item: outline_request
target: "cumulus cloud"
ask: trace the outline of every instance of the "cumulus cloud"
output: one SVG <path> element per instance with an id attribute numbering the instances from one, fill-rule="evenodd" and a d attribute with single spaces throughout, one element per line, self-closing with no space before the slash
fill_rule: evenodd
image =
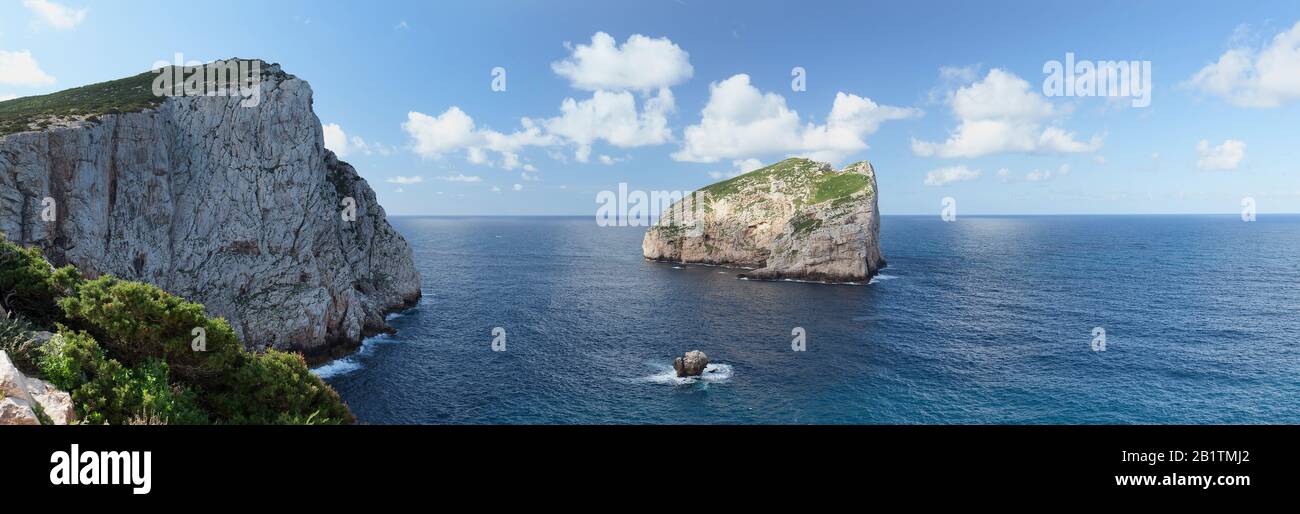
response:
<path id="1" fill-rule="evenodd" d="M 461 151 L 465 152 L 466 159 L 475 164 L 487 164 L 491 162 L 488 155 L 489 150 L 498 156 L 497 164 L 506 169 L 513 169 L 523 165 L 518 156 L 519 151 L 528 146 L 544 146 L 553 144 L 553 137 L 543 133 L 541 127 L 528 118 L 521 119 L 522 129 L 509 134 L 478 128 L 472 118 L 454 105 L 436 117 L 414 111 L 409 112 L 407 121 L 402 124 L 402 128 L 413 140 L 412 150 L 425 159 L 440 159 L 446 154 Z"/>
<path id="2" fill-rule="evenodd" d="M 481 177 L 472 175 L 457 174 L 455 175 L 450 175 L 437 177 L 438 179 L 451 182 L 457 182 L 474 183 L 481 182 Z"/>
<path id="3" fill-rule="evenodd" d="M 361 136 L 353 136 L 349 137 L 339 124 L 331 123 L 322 126 L 325 147 L 341 158 L 351 155 L 371 155 L 375 153 L 386 155 L 390 154 L 390 149 L 384 145 L 367 143 Z"/>
<path id="4" fill-rule="evenodd" d="M 948 103 L 959 124 L 955 132 L 944 142 L 912 141 L 912 152 L 919 156 L 936 156 L 946 158 L 968 158 L 999 153 L 1073 153 L 1097 151 L 1102 145 L 1100 136 L 1095 136 L 1086 142 L 1075 139 L 1075 135 L 1056 126 L 1044 126 L 1045 122 L 1056 115 L 1056 109 L 1040 94 L 1032 90 L 1028 82 L 1012 73 L 1001 69 L 993 69 L 981 80 L 959 89 L 948 98 Z"/>
<path id="5" fill-rule="evenodd" d="M 88 10 L 84 8 L 78 9 L 70 8 L 60 4 L 46 0 L 24 0 L 23 4 L 46 24 L 56 29 L 62 30 L 71 29 L 82 23 L 86 17 Z"/>
<path id="6" fill-rule="evenodd" d="M 399 176 L 401 175 L 387 178 L 384 182 L 403 185 L 418 184 L 423 182 L 423 177 L 419 176 Z"/>
<path id="7" fill-rule="evenodd" d="M 1241 46 L 1232 49 L 1221 55 L 1218 60 L 1205 66 L 1186 82 L 1191 86 L 1207 94 L 1223 97 L 1231 104 L 1242 107 L 1255 107 L 1259 108 L 1276 107 L 1300 98 L 1300 21 L 1290 29 L 1278 34 L 1268 43 L 1260 48 Z"/>
<path id="8" fill-rule="evenodd" d="M 633 35 L 621 46 L 608 34 L 598 31 L 587 45 L 566 45 L 572 53 L 565 59 L 552 63 L 553 72 L 569 80 L 573 88 L 593 92 L 585 99 L 566 98 L 560 103 L 558 115 L 546 118 L 520 118 L 521 128 L 509 134 L 477 127 L 472 117 L 454 105 L 435 117 L 412 110 L 401 127 L 412 138 L 412 151 L 427 159 L 439 159 L 448 154 L 463 152 L 468 162 L 535 171 L 518 156 L 526 147 L 547 147 L 547 154 L 556 160 L 568 161 L 562 147 L 571 147 L 574 160 L 585 163 L 591 160 L 594 145 L 599 142 L 620 148 L 665 144 L 675 139 L 667 119 L 675 110 L 674 95 L 669 88 L 690 78 L 693 72 L 687 53 L 668 39 Z M 611 164 L 618 162 L 618 158 L 599 156 L 600 163 Z"/>
<path id="9" fill-rule="evenodd" d="M 579 101 L 572 98 L 565 99 L 560 106 L 561 115 L 544 121 L 547 133 L 559 137 L 576 146 L 573 157 L 580 162 L 589 162 L 592 144 L 602 140 L 616 147 L 625 148 L 664 144 L 673 138 L 666 118 L 675 108 L 674 98 L 669 88 L 658 89 L 656 95 L 645 100 L 642 111 L 638 112 L 635 98 L 631 92 L 596 91 L 591 98 Z"/>
<path id="10" fill-rule="evenodd" d="M 1057 170 L 1044 170 L 1036 169 L 1026 173 L 1025 180 L 1031 182 L 1037 182 L 1049 180 L 1055 177 L 1068 175 L 1071 169 L 1069 164 L 1061 164 Z"/>
<path id="11" fill-rule="evenodd" d="M 465 151 L 466 159 L 475 164 L 493 164 L 508 169 L 529 166 L 521 161 L 519 154 L 525 147 L 550 147 L 558 145 L 574 146 L 574 159 L 580 162 L 589 162 L 593 144 L 600 141 L 622 148 L 662 144 L 672 139 L 666 115 L 674 109 L 672 92 L 662 88 L 657 95 L 645 101 L 644 110 L 638 112 L 634 96 L 627 92 L 598 91 L 589 99 L 579 101 L 569 98 L 562 102 L 559 116 L 540 120 L 521 118 L 521 129 L 508 134 L 476 126 L 474 119 L 454 105 L 436 117 L 412 110 L 401 127 L 413 140 L 413 151 L 424 158 L 439 159 L 449 153 Z M 489 152 L 496 154 L 496 162 L 489 157 Z"/>
<path id="12" fill-rule="evenodd" d="M 723 159 L 746 158 L 777 153 L 797 154 L 828 161 L 838 161 L 848 154 L 868 148 L 864 137 L 876 132 L 882 122 L 921 116 L 920 110 L 879 105 L 869 99 L 850 94 L 837 93 L 825 125 L 803 124 L 797 112 L 789 108 L 784 97 L 772 92 L 765 93 L 750 84 L 750 76 L 739 74 L 710 85 L 710 98 L 701 113 L 700 123 L 685 128 L 683 147 L 671 156 L 676 160 L 690 162 L 717 162 Z"/>
<path id="13" fill-rule="evenodd" d="M 569 46 L 573 53 L 566 59 L 552 63 L 551 67 L 556 74 L 568 79 L 573 88 L 590 91 L 617 91 L 632 90 L 645 92 L 670 87 L 689 79 L 693 74 L 693 68 L 689 61 L 689 54 L 667 38 L 652 38 L 638 34 L 631 35 L 622 45 L 617 45 L 616 39 L 604 32 L 598 32 L 592 36 L 590 45 Z"/>
<path id="14" fill-rule="evenodd" d="M 522 191 L 523 187 L 521 184 L 516 183 L 512 186 L 514 191 Z"/>
<path id="15" fill-rule="evenodd" d="M 44 72 L 28 50 L 12 51 L 0 50 L 0 84 L 30 87 L 52 85 L 56 79 Z"/>
<path id="16" fill-rule="evenodd" d="M 980 176 L 981 172 L 977 170 L 971 170 L 965 165 L 960 165 L 936 169 L 928 172 L 923 183 L 928 186 L 941 186 L 955 182 L 972 180 Z"/>
<path id="17" fill-rule="evenodd" d="M 1198 143 L 1197 148 L 1198 159 L 1196 164 L 1199 169 L 1207 171 L 1229 171 L 1237 169 L 1240 163 L 1244 159 L 1246 146 L 1243 141 L 1230 139 L 1217 146 L 1212 147 L 1209 141 L 1203 139 Z"/>
<path id="18" fill-rule="evenodd" d="M 750 159 L 732 160 L 732 169 L 727 171 L 713 171 L 709 172 L 710 177 L 714 179 L 732 178 L 751 171 L 757 170 L 763 166 L 761 161 L 755 158 Z"/>

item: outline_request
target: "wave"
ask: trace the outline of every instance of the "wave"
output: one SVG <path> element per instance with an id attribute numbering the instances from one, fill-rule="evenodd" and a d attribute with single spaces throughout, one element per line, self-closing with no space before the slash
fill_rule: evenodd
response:
<path id="1" fill-rule="evenodd" d="M 872 278 L 867 284 L 873 284 L 879 281 L 886 281 L 901 278 L 897 276 L 881 274 L 878 274 Z"/>
<path id="2" fill-rule="evenodd" d="M 385 333 L 364 339 L 358 351 L 346 357 L 334 360 L 310 370 L 314 374 L 323 379 L 347 374 L 358 370 L 363 367 L 365 359 L 372 355 L 376 346 L 382 344 L 393 342 L 391 335 Z"/>
<path id="3" fill-rule="evenodd" d="M 658 364 L 654 366 L 662 369 L 659 373 L 641 378 L 643 382 L 677 386 L 693 384 L 700 382 L 705 384 L 712 383 L 719 383 L 729 381 L 734 375 L 734 369 L 730 365 L 723 363 L 709 363 L 701 376 L 697 377 L 677 377 L 674 369 Z"/>

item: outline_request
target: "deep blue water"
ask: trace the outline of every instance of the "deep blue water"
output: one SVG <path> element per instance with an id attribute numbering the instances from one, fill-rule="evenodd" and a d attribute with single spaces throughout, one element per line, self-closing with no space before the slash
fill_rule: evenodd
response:
<path id="1" fill-rule="evenodd" d="M 737 280 L 733 269 L 645 262 L 639 250 L 643 229 L 598 227 L 592 218 L 500 218 L 398 217 L 390 220 L 413 246 L 425 296 L 417 308 L 393 319 L 398 335 L 373 339 L 358 354 L 320 369 L 363 423 L 1296 423 L 1300 414 L 1300 216 L 1264 216 L 1249 224 L 1234 216 L 962 217 L 955 224 L 928 217 L 885 216 L 882 221 L 882 249 L 890 265 L 874 283 L 859 286 Z M 712 379 L 680 383 L 671 373 L 671 358 L 693 348 L 703 350 L 718 365 Z M 791 351 L 792 328 L 807 332 L 807 352 Z M 491 351 L 493 327 L 506 329 L 506 352 Z M 1092 351 L 1093 327 L 1105 328 L 1107 351 Z"/>

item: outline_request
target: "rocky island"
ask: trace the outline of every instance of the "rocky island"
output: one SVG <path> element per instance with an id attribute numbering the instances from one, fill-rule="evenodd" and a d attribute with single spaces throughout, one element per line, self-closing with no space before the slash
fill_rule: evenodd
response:
<path id="1" fill-rule="evenodd" d="M 247 348 L 293 350 L 319 360 L 351 350 L 365 336 L 386 330 L 385 313 L 414 304 L 420 296 L 420 281 L 408 243 L 389 225 L 373 191 L 355 170 L 324 147 L 321 123 L 312 110 L 312 90 L 308 83 L 281 70 L 279 65 L 256 61 L 261 74 L 255 103 L 233 95 L 157 95 L 157 71 L 51 94 L 0 102 L 0 232 L 18 245 L 39 247 L 54 266 L 70 264 L 90 278 L 105 274 L 145 282 L 206 306 L 211 313 L 225 318 Z"/>
<path id="2" fill-rule="evenodd" d="M 642 247 L 646 259 L 683 263 L 698 263 L 748 268 L 741 277 L 760 279 L 789 279 L 839 283 L 867 281 L 886 265 L 879 247 L 879 221 L 875 172 L 870 162 L 854 163 L 837 172 L 829 164 L 801 158 L 793 158 L 703 188 L 703 209 L 670 208 L 644 236 Z M 691 215 L 702 210 L 702 216 Z"/>

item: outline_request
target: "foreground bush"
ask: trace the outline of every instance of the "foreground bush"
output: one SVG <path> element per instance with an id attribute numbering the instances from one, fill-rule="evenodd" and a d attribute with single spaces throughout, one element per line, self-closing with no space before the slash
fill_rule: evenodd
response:
<path id="1" fill-rule="evenodd" d="M 35 327 L 15 314 L 0 311 L 0 350 L 5 352 L 17 368 L 25 374 L 37 372 L 39 355 L 38 351 L 39 347 L 33 335 Z"/>
<path id="2" fill-rule="evenodd" d="M 94 339 L 84 332 L 73 332 L 61 327 L 59 333 L 42 348 L 41 373 L 54 385 L 69 392 L 82 421 L 89 424 L 125 424 L 144 414 L 152 414 L 173 424 L 200 424 L 209 422 L 207 415 L 196 405 L 193 392 L 184 386 L 170 384 L 168 365 L 159 359 L 150 359 L 135 368 L 127 368 L 116 360 L 108 357 Z"/>
<path id="3" fill-rule="evenodd" d="M 120 424 L 152 419 L 172 424 L 213 423 L 349 423 L 355 420 L 332 388 L 311 373 L 300 355 L 275 351 L 256 353 L 246 351 L 224 319 L 207 317 L 201 304 L 188 302 L 151 285 L 104 276 L 87 282 L 71 266 L 54 270 L 35 249 L 24 249 L 0 238 L 0 298 L 10 297 L 12 308 L 45 327 L 57 325 L 58 335 L 43 347 L 32 363 L 43 377 L 71 394 L 79 415 L 85 422 Z"/>
<path id="4" fill-rule="evenodd" d="M 13 314 L 20 315 L 35 323 L 44 324 L 52 323 L 60 317 L 61 313 L 56 304 L 56 299 L 68 282 L 77 279 L 74 268 L 66 267 L 56 272 L 43 257 L 38 248 L 24 248 L 0 239 L 0 302 L 5 310 Z"/>

